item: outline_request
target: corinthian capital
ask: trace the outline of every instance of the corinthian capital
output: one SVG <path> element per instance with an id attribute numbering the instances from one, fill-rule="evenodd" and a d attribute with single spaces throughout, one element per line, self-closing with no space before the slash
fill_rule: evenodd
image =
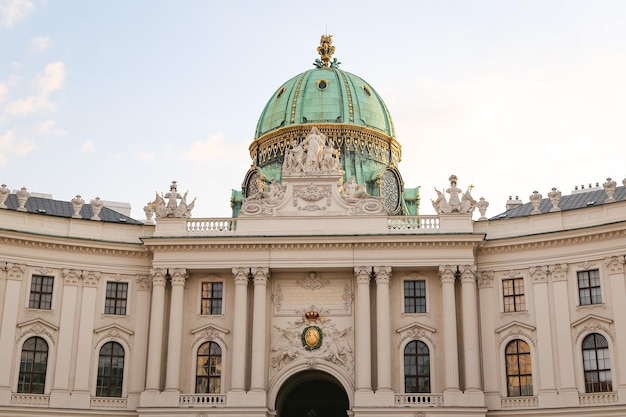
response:
<path id="1" fill-rule="evenodd" d="M 370 273 L 371 269 L 370 267 L 362 266 L 358 266 L 360 267 L 355 267 L 354 270 L 355 277 L 357 284 L 364 284 L 369 283 L 370 279 Z"/>
<path id="2" fill-rule="evenodd" d="M 454 283 L 456 271 L 456 267 L 451 265 L 443 265 L 439 267 L 439 273 L 442 283 Z"/>
<path id="3" fill-rule="evenodd" d="M 389 283 L 391 277 L 391 273 L 392 269 L 390 266 L 382 266 L 380 267 L 374 267 L 374 273 L 376 278 L 375 278 L 377 283 Z"/>

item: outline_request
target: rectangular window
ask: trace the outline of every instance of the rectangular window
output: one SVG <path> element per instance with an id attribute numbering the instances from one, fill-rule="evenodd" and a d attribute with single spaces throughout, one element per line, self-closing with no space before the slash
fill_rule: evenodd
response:
<path id="1" fill-rule="evenodd" d="M 404 283 L 404 313 L 426 313 L 426 299 L 425 280 L 406 280 Z"/>
<path id="2" fill-rule="evenodd" d="M 201 314 L 206 315 L 213 315 L 222 314 L 222 310 L 223 284 L 220 282 L 202 282 L 201 307 Z"/>
<path id="3" fill-rule="evenodd" d="M 51 308 L 53 287 L 54 277 L 47 276 L 33 275 L 31 281 L 31 286 L 29 300 L 29 308 L 50 310 Z"/>
<path id="4" fill-rule="evenodd" d="M 580 305 L 602 304 L 599 270 L 595 269 L 596 270 L 580 271 L 577 273 L 578 281 Z"/>
<path id="5" fill-rule="evenodd" d="M 122 315 L 126 315 L 128 288 L 128 283 L 112 282 L 107 282 L 106 290 L 105 309 L 104 314 Z"/>
<path id="6" fill-rule="evenodd" d="M 525 303 L 524 285 L 523 278 L 516 278 L 512 279 L 506 279 L 502 280 L 504 308 L 504 312 L 517 312 L 526 310 Z"/>

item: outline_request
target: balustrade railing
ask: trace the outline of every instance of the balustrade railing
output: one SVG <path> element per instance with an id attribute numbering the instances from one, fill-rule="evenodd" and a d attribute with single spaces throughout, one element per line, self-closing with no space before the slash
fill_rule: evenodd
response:
<path id="1" fill-rule="evenodd" d="M 443 394 L 396 394 L 395 397 L 395 405 L 402 407 L 440 407 L 444 405 L 444 401 Z"/>
<path id="2" fill-rule="evenodd" d="M 34 394 L 19 393 L 15 393 L 11 395 L 11 404 L 15 404 L 33 406 L 38 406 L 45 407 L 49 406 L 50 395 Z"/>
<path id="3" fill-rule="evenodd" d="M 405 230 L 428 229 L 439 229 L 439 217 L 435 215 L 431 216 L 398 216 L 388 217 L 388 229 L 393 230 Z"/>
<path id="4" fill-rule="evenodd" d="M 618 394 L 615 392 L 606 392 L 602 393 L 595 393 L 579 394 L 579 400 L 580 406 L 590 406 L 612 404 L 618 402 Z"/>
<path id="5" fill-rule="evenodd" d="M 233 218 L 200 218 L 198 219 L 191 219 L 187 220 L 187 231 L 193 233 L 227 233 L 236 232 L 237 220 Z"/>
<path id="6" fill-rule="evenodd" d="M 505 409 L 516 408 L 537 408 L 539 404 L 538 403 L 538 398 L 535 396 L 521 396 L 519 397 L 509 397 L 501 399 L 501 408 Z"/>
<path id="7" fill-rule="evenodd" d="M 105 408 L 126 409 L 127 407 L 127 398 L 105 397 L 91 397 L 90 404 L 91 408 Z"/>
<path id="8" fill-rule="evenodd" d="M 221 394 L 189 394 L 187 395 L 180 395 L 179 399 L 179 403 L 180 407 L 226 407 L 226 395 Z"/>

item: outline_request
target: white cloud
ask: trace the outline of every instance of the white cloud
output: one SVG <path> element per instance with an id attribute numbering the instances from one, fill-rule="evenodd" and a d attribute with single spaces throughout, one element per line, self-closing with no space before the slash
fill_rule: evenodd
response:
<path id="1" fill-rule="evenodd" d="M 43 76 L 38 76 L 38 84 L 42 91 L 42 94 L 45 96 L 51 92 L 62 88 L 65 78 L 65 70 L 63 62 L 57 62 L 46 65 Z"/>
<path id="2" fill-rule="evenodd" d="M 55 128 L 56 124 L 57 123 L 53 120 L 47 120 L 42 123 L 39 128 L 39 132 L 45 134 L 50 134 L 56 136 L 65 136 L 67 133 L 67 131 L 63 129 Z"/>
<path id="3" fill-rule="evenodd" d="M 8 92 L 8 88 L 6 84 L 4 83 L 0 83 L 0 104 L 3 103 L 6 98 L 6 96 Z"/>
<path id="4" fill-rule="evenodd" d="M 63 61 L 48 64 L 45 68 L 44 74 L 37 77 L 37 84 L 40 89 L 39 95 L 28 97 L 24 99 L 14 101 L 8 105 L 7 110 L 10 115 L 23 116 L 42 111 L 51 111 L 55 109 L 55 104 L 49 100 L 48 95 L 52 92 L 61 89 L 65 80 L 65 70 Z"/>
<path id="5" fill-rule="evenodd" d="M 13 27 L 19 21 L 28 16 L 34 9 L 34 5 L 28 0 L 0 0 L 0 26 Z"/>
<path id="6" fill-rule="evenodd" d="M 2 135 L 0 135 L 0 166 L 3 166 L 6 162 L 9 154 L 24 155 L 37 148 L 34 142 L 28 140 L 24 140 L 17 142 L 14 135 L 13 131 L 7 131 Z"/>
<path id="7" fill-rule="evenodd" d="M 82 146 L 82 150 L 85 152 L 89 152 L 93 151 L 94 147 L 94 145 L 92 141 L 90 140 L 88 140 L 84 142 Z"/>
<path id="8" fill-rule="evenodd" d="M 9 104 L 7 108 L 9 114 L 19 116 L 23 116 L 34 113 L 44 110 L 54 110 L 54 104 L 48 101 L 45 97 L 40 97 L 35 96 L 24 99 L 15 101 Z"/>
<path id="9" fill-rule="evenodd" d="M 42 51 L 46 49 L 50 46 L 51 41 L 51 37 L 36 37 L 32 39 L 30 43 L 32 50 L 37 52 Z"/>
<path id="10" fill-rule="evenodd" d="M 140 161 L 144 161 L 145 162 L 150 161 L 154 159 L 155 155 L 154 153 L 149 153 L 141 151 L 142 152 L 137 153 L 137 157 Z"/>
<path id="11" fill-rule="evenodd" d="M 189 161 L 196 163 L 200 163 L 224 157 L 227 153 L 227 149 L 223 144 L 223 134 L 219 132 L 214 135 L 208 137 L 206 141 L 198 141 L 194 142 L 189 150 L 181 155 L 178 159 Z"/>

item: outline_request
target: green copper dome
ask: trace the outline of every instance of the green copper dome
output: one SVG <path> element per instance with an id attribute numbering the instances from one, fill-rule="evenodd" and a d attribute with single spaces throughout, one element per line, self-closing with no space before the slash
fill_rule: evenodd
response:
<path id="1" fill-rule="evenodd" d="M 370 84 L 358 76 L 334 67 L 324 67 L 311 69 L 292 78 L 279 87 L 267 103 L 259 119 L 255 134 L 255 140 L 267 133 L 286 126 L 301 124 L 331 123 L 356 125 L 379 131 L 391 137 L 396 137 L 390 114 L 383 100 Z"/>

